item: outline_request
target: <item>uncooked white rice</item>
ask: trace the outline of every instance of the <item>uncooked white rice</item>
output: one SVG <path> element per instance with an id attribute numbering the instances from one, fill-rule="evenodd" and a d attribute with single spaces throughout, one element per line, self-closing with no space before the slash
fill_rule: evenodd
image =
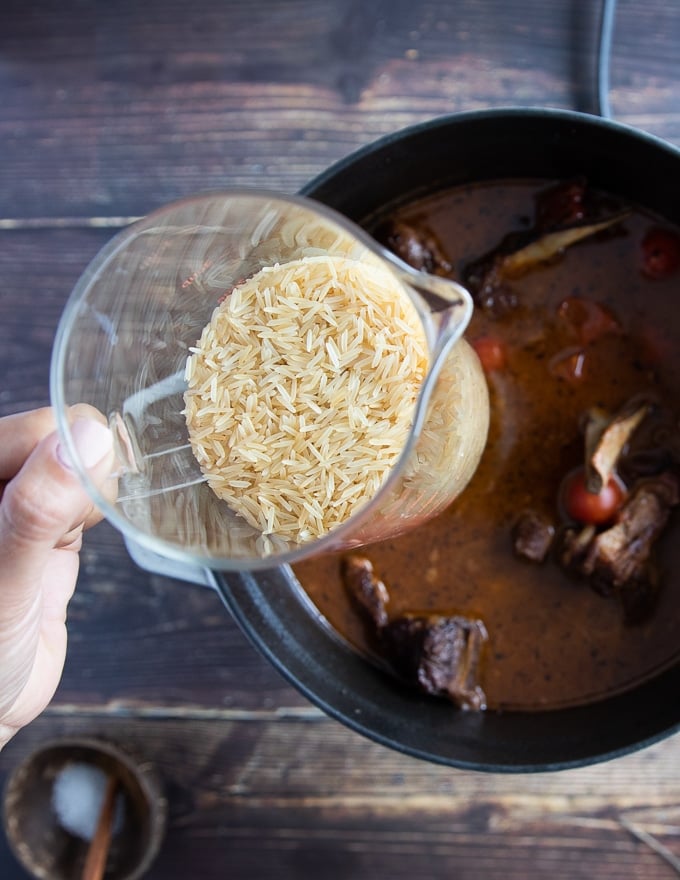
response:
<path id="1" fill-rule="evenodd" d="M 185 412 L 192 449 L 211 489 L 261 532 L 303 542 L 323 535 L 347 519 L 377 493 L 402 451 L 412 424 L 417 396 L 428 368 L 428 349 L 422 325 L 414 306 L 392 274 L 377 264 L 319 254 L 268 267 L 241 284 L 217 307 L 186 364 Z"/>

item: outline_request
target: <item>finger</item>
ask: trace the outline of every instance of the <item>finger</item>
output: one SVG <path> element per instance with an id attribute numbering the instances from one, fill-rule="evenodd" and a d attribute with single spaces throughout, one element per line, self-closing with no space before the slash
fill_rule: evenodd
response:
<path id="1" fill-rule="evenodd" d="M 0 418 L 0 449 L 2 453 L 0 464 L 0 504 L 2 499 L 7 482 L 16 475 L 37 444 L 55 430 L 55 417 L 53 408 L 45 407 L 39 409 Z M 75 404 L 67 409 L 67 418 L 70 424 L 81 418 L 92 419 L 103 425 L 107 424 L 106 417 L 97 409 L 87 404 Z M 88 529 L 102 520 L 102 514 L 95 505 L 91 504 L 84 521 L 73 524 L 74 533 L 62 541 L 62 546 L 69 544 L 83 528 Z M 110 501 L 115 501 L 117 490 L 116 481 L 107 481 L 102 488 L 103 495 Z"/>
<path id="2" fill-rule="evenodd" d="M 50 407 L 41 408 L 0 418 L 0 448 L 2 455 L 0 462 L 0 484 L 9 480 L 16 475 L 37 444 L 56 429 L 56 421 L 54 410 Z M 101 412 L 86 404 L 78 404 L 68 408 L 67 417 L 71 425 L 79 418 L 91 418 L 105 425 L 107 420 Z"/>
<path id="3" fill-rule="evenodd" d="M 91 419 L 106 427 L 108 423 L 106 418 L 99 410 L 88 404 L 80 403 L 68 407 L 67 416 L 70 426 L 74 425 L 76 421 L 83 419 Z M 86 516 L 84 522 L 75 524 L 74 529 L 62 539 L 59 546 L 64 547 L 79 539 L 83 531 L 88 529 L 102 520 L 103 515 L 93 502 Z M 109 478 L 97 485 L 103 497 L 112 504 L 116 502 L 118 491 L 117 479 Z M 109 466 L 107 476 L 110 474 L 111 468 Z"/>
<path id="4" fill-rule="evenodd" d="M 54 431 L 56 426 L 53 410 L 49 406 L 28 412 L 9 415 L 0 419 L 0 447 L 2 454 L 0 461 L 0 480 L 7 481 L 17 474 L 21 467 L 35 447 L 42 439 Z"/>
<path id="5" fill-rule="evenodd" d="M 85 519 L 91 509 L 91 502 L 77 478 L 56 434 L 52 433 L 37 445 L 17 475 L 7 483 L 0 507 L 0 544 L 3 556 L 3 580 L 7 586 L 3 589 L 2 602 L 4 611 L 22 613 L 36 601 L 42 572 L 48 564 L 51 552 L 64 535 Z M 88 470 L 94 482 L 101 485 L 108 474 L 113 458 L 111 432 L 97 421 L 80 419 L 73 423 L 71 433 L 80 461 Z"/>

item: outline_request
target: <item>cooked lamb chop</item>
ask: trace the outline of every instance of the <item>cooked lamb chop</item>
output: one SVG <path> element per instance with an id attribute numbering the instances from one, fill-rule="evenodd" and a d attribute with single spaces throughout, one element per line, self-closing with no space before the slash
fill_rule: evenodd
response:
<path id="1" fill-rule="evenodd" d="M 353 555 L 343 559 L 342 576 L 346 587 L 370 619 L 386 659 L 397 676 L 428 694 L 445 696 L 462 709 L 483 710 L 486 706 L 485 695 L 476 682 L 480 653 L 487 636 L 483 622 L 459 616 L 404 614 L 390 621 L 386 607 L 390 597 L 385 585 L 375 574 L 372 563 L 365 557 Z"/>

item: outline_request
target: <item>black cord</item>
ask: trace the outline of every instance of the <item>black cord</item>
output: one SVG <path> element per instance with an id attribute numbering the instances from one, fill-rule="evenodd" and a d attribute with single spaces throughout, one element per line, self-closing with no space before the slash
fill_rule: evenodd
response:
<path id="1" fill-rule="evenodd" d="M 596 103 L 597 114 L 605 118 L 613 118 L 609 99 L 610 83 L 611 52 L 616 6 L 616 0 L 602 0 L 601 16 L 597 60 L 597 80 Z"/>

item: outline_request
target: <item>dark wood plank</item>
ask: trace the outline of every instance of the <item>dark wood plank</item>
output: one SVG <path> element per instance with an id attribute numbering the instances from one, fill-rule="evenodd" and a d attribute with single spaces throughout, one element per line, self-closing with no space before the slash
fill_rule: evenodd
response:
<path id="1" fill-rule="evenodd" d="M 66 300 L 78 278 L 90 260 L 116 230 L 86 229 L 81 230 L 9 231 L 0 232 L 0 275 L 2 282 L 0 293 L 0 365 L 3 377 L 0 393 L 0 415 L 48 404 L 49 362 L 55 330 Z"/>
<path id="2" fill-rule="evenodd" d="M 68 718 L 47 715 L 13 741 L 0 759 L 0 773 L 5 774 L 48 735 L 96 735 L 117 741 L 153 763 L 162 775 L 169 802 L 169 827 L 160 856 L 148 875 L 150 879 L 239 877 L 306 878 L 321 874 L 331 880 L 362 880 L 369 877 L 486 879 L 519 878 L 662 880 L 674 876 L 671 868 L 650 848 L 630 834 L 629 825 L 679 853 L 677 792 L 680 781 L 677 739 L 607 765 L 561 773 L 519 777 L 456 771 L 408 758 L 374 744 L 321 717 L 272 721 L 256 724 L 247 720 L 211 722 L 153 719 L 138 721 L 108 713 Z M 0 862 L 5 880 L 17 880 L 24 875 L 4 856 L 0 842 Z"/>
<path id="3" fill-rule="evenodd" d="M 338 158 L 388 132 L 448 112 L 510 104 L 588 108 L 598 4 L 554 0 L 550 3 L 448 2 L 357 2 L 353 0 L 299 0 L 295 2 L 198 0 L 189 10 L 178 2 L 105 4 L 70 0 L 62 5 L 43 0 L 27 5 L 14 0 L 0 9 L 0 84 L 4 106 L 0 121 L 0 217 L 136 215 L 187 193 L 233 185 L 267 186 L 291 192 Z M 642 4 L 624 0 L 619 5 L 612 73 L 614 110 L 621 119 L 680 142 L 680 114 L 674 90 L 679 66 L 674 45 L 680 26 L 680 6 L 657 0 Z"/>

